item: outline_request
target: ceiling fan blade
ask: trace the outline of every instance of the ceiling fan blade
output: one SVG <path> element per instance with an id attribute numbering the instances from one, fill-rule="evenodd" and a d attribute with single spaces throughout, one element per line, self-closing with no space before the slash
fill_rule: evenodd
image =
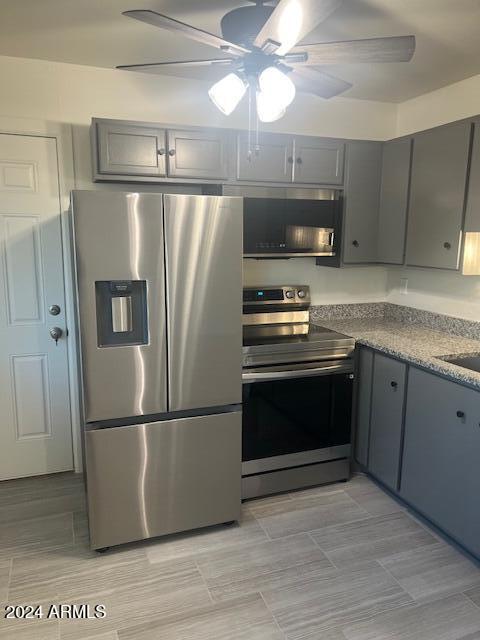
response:
<path id="1" fill-rule="evenodd" d="M 301 67 L 295 69 L 290 76 L 298 91 L 305 93 L 313 94 L 326 99 L 333 97 L 342 93 L 351 88 L 352 84 L 341 79 L 314 68 L 310 67 Z"/>
<path id="2" fill-rule="evenodd" d="M 257 36 L 254 43 L 257 47 L 261 48 L 268 39 L 281 44 L 275 53 L 280 56 L 285 54 L 319 24 L 322 22 L 342 4 L 343 0 L 281 0 Z"/>
<path id="3" fill-rule="evenodd" d="M 142 71 L 143 70 L 154 70 L 158 67 L 160 71 L 163 68 L 179 68 L 194 67 L 217 66 L 230 66 L 233 62 L 237 62 L 235 58 L 225 58 L 221 59 L 188 60 L 184 61 L 175 61 L 152 63 L 125 65 L 120 65 L 115 68 L 122 70 Z"/>
<path id="4" fill-rule="evenodd" d="M 182 22 L 150 10 L 131 10 L 123 12 L 124 15 L 173 32 L 180 33 L 187 37 L 207 45 L 215 47 L 223 50 L 234 55 L 242 55 L 250 51 L 243 47 L 227 41 L 220 37 Z"/>
<path id="5" fill-rule="evenodd" d="M 395 37 L 375 38 L 370 39 L 301 45 L 295 48 L 295 52 L 304 52 L 308 53 L 308 58 L 304 64 L 313 65 L 321 65 L 354 63 L 377 63 L 406 62 L 410 61 L 415 51 L 415 36 L 399 36 Z M 285 60 L 288 65 L 288 55 Z"/>

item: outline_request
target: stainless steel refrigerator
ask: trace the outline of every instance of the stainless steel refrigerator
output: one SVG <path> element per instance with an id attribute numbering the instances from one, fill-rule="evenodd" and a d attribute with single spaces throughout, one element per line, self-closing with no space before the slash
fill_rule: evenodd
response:
<path id="1" fill-rule="evenodd" d="M 96 191 L 73 191 L 72 208 L 83 405 L 83 438 L 91 548 L 99 549 L 135 540 L 236 520 L 240 512 L 241 456 L 241 426 L 242 202 L 241 198 Z"/>

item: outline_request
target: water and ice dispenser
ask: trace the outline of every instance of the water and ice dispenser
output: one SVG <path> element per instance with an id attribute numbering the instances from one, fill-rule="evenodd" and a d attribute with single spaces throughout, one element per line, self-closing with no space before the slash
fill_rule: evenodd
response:
<path id="1" fill-rule="evenodd" d="M 97 335 L 99 347 L 109 347 L 148 344 L 147 298 L 146 280 L 116 280 L 114 281 L 95 281 L 96 300 Z"/>

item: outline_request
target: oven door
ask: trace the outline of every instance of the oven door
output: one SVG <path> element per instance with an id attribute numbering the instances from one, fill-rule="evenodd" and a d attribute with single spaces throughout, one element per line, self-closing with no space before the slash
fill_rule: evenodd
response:
<path id="1" fill-rule="evenodd" d="M 352 361 L 337 361 L 295 364 L 286 366 L 262 367 L 243 370 L 242 475 L 249 475 L 349 457 L 350 451 L 352 404 L 353 372 Z"/>

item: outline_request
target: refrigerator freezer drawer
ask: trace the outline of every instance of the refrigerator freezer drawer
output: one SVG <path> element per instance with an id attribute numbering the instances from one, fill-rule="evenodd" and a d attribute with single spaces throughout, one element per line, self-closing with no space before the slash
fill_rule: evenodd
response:
<path id="1" fill-rule="evenodd" d="M 227 413 L 87 431 L 86 436 L 86 459 L 90 539 L 92 548 L 100 548 L 235 520 L 239 519 L 241 502 L 241 411 Z"/>

